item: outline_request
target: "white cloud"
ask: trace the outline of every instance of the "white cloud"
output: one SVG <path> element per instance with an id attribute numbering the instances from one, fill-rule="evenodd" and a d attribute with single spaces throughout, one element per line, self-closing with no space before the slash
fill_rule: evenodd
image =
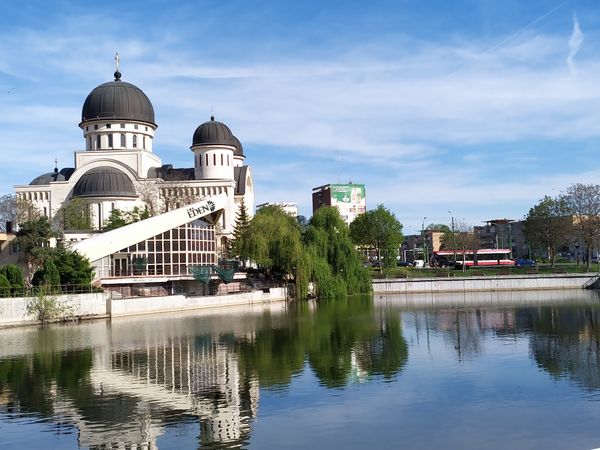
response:
<path id="1" fill-rule="evenodd" d="M 0 35 L 0 86 L 17 87 L 9 102 L 0 92 L 0 146 L 6 161 L 28 161 L 23 182 L 46 170 L 48 159 L 70 160 L 72 151 L 84 144 L 77 125 L 82 101 L 95 85 L 112 78 L 114 52 L 119 50 L 124 80 L 140 86 L 153 101 L 159 126 L 154 147 L 164 161 L 191 165 L 189 146 L 195 127 L 209 118 L 211 105 L 217 118 L 227 123 L 244 144 L 249 162 L 253 164 L 252 149 L 272 149 L 272 164 L 255 168 L 259 201 L 297 201 L 310 209 L 310 188 L 338 180 L 338 152 L 343 153 L 343 177 L 368 184 L 369 204 L 390 203 L 398 212 L 415 210 L 422 205 L 442 211 L 458 206 L 477 214 L 478 205 L 494 202 L 501 207 L 521 211 L 548 191 L 545 175 L 537 175 L 535 163 L 539 155 L 512 156 L 514 166 L 531 166 L 526 179 L 502 183 L 488 177 L 497 163 L 490 159 L 496 144 L 518 145 L 523 141 L 556 141 L 577 143 L 600 137 L 600 66 L 591 54 L 578 56 L 576 79 L 564 69 L 564 36 L 541 33 L 530 27 L 499 46 L 462 37 L 441 43 L 420 41 L 401 35 L 376 36 L 350 48 L 339 47 L 328 52 L 269 54 L 272 49 L 238 42 L 219 42 L 220 52 L 227 44 L 250 49 L 243 59 L 226 59 L 206 45 L 169 33 L 156 39 L 119 32 L 123 25 L 113 17 L 78 16 L 46 29 L 17 29 Z M 564 185 L 592 178 L 592 171 L 579 174 L 557 166 L 550 171 L 553 179 L 565 179 Z M 582 45 L 583 36 L 575 16 L 568 65 Z M 554 156 L 550 145 L 546 157 Z"/>

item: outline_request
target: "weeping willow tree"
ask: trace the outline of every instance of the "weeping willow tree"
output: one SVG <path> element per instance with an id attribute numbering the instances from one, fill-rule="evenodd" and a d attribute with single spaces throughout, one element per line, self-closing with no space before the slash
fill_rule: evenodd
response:
<path id="1" fill-rule="evenodd" d="M 291 280 L 295 282 L 297 298 L 305 298 L 308 294 L 309 283 L 313 282 L 317 296 L 327 298 L 369 292 L 371 286 L 369 273 L 362 267 L 361 261 L 349 237 L 347 227 L 340 217 L 337 209 L 324 207 L 319 209 L 312 218 L 303 239 L 298 222 L 277 206 L 268 206 L 260 210 L 250 222 L 241 241 L 240 257 L 251 259 L 271 277 Z"/>
<path id="2" fill-rule="evenodd" d="M 360 257 L 349 235 L 348 227 L 341 218 L 337 209 L 332 207 L 321 207 L 315 213 L 311 219 L 305 235 L 305 244 L 313 262 L 312 267 L 311 281 L 315 282 L 315 288 L 319 297 L 333 297 L 371 292 L 371 281 L 369 272 L 363 266 Z"/>
<path id="3" fill-rule="evenodd" d="M 268 206 L 261 209 L 252 219 L 244 231 L 238 250 L 240 258 L 252 260 L 271 277 L 278 278 L 295 277 L 297 286 L 297 295 L 305 295 L 306 291 L 304 284 L 308 285 L 303 276 L 298 277 L 299 267 L 306 265 L 306 257 L 299 227 L 296 221 L 277 206 Z M 305 270 L 299 269 L 302 274 Z"/>

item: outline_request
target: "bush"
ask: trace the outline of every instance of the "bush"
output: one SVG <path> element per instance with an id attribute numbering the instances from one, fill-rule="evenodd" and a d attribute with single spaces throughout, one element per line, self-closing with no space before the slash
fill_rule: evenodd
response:
<path id="1" fill-rule="evenodd" d="M 35 273 L 32 279 L 32 285 L 44 287 L 44 290 L 48 292 L 57 290 L 60 288 L 61 280 L 60 275 L 56 266 L 52 260 L 48 259 L 44 263 L 43 268 L 35 272 Z"/>
<path id="2" fill-rule="evenodd" d="M 29 300 L 26 307 L 27 314 L 44 323 L 55 320 L 67 320 L 74 317 L 74 311 L 73 306 L 60 302 L 56 296 L 47 295 L 43 287 L 38 290 L 37 295 Z"/>
<path id="3" fill-rule="evenodd" d="M 24 290 L 25 285 L 24 278 L 22 271 L 20 267 L 14 264 L 8 264 L 0 268 L 0 273 L 4 275 L 8 281 L 10 285 L 12 294 L 22 294 Z"/>
<path id="4" fill-rule="evenodd" d="M 0 274 L 0 296 L 3 297 L 7 297 L 11 295 L 11 287 L 10 283 L 4 274 Z"/>

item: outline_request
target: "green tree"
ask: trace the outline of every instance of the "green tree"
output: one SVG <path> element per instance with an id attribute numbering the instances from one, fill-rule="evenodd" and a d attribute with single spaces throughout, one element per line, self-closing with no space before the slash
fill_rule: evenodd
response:
<path id="1" fill-rule="evenodd" d="M 530 209 L 524 221 L 524 232 L 530 245 L 547 251 L 551 266 L 554 267 L 555 260 L 557 249 L 566 242 L 573 226 L 573 220 L 568 212 L 564 198 L 553 198 L 546 196 Z"/>
<path id="2" fill-rule="evenodd" d="M 6 297 L 11 295 L 11 285 L 9 281 L 4 274 L 0 273 L 0 297 Z"/>
<path id="3" fill-rule="evenodd" d="M 43 268 L 36 272 L 32 280 L 32 285 L 36 286 L 47 285 L 61 285 L 64 291 L 80 290 L 82 287 L 90 285 L 92 279 L 93 269 L 88 260 L 76 252 L 67 249 L 60 243 L 57 247 L 50 249 L 46 257 Z M 55 269 L 58 277 L 58 282 L 56 282 L 54 273 Z M 47 269 L 47 263 L 51 264 L 51 269 Z"/>
<path id="4" fill-rule="evenodd" d="M 457 220 L 455 223 L 454 230 L 452 231 L 445 232 L 441 239 L 441 248 L 445 250 L 456 251 L 457 260 L 462 258 L 462 268 L 464 272 L 466 269 L 466 255 L 467 251 L 476 251 L 479 245 L 472 226 L 468 225 L 464 220 Z"/>
<path id="5" fill-rule="evenodd" d="M 116 208 L 110 212 L 109 216 L 104 225 L 103 231 L 108 231 L 122 227 L 128 224 L 127 219 L 123 210 Z"/>
<path id="6" fill-rule="evenodd" d="M 240 249 L 240 257 L 254 261 L 271 276 L 279 279 L 294 280 L 298 299 L 307 297 L 309 283 L 313 282 L 316 288 L 316 294 L 323 298 L 370 291 L 370 280 L 368 272 L 364 269 L 349 237 L 347 227 L 341 219 L 337 210 L 333 208 L 321 208 L 311 220 L 303 240 L 296 220 L 277 206 L 267 206 L 259 211 L 250 222 L 243 236 L 243 244 Z"/>
<path id="7" fill-rule="evenodd" d="M 243 197 L 240 203 L 239 209 L 236 215 L 235 224 L 233 234 L 233 241 L 230 241 L 229 256 L 236 257 L 240 255 L 240 250 L 243 246 L 244 235 L 249 226 L 250 220 L 246 206 Z"/>
<path id="8" fill-rule="evenodd" d="M 89 260 L 78 253 L 67 249 L 64 246 L 60 245 L 52 250 L 50 257 L 56 267 L 60 277 L 60 281 L 64 289 L 68 290 L 71 288 L 78 288 L 82 286 L 89 286 L 91 282 L 93 273 L 93 269 L 90 264 Z"/>
<path id="9" fill-rule="evenodd" d="M 311 265 L 312 271 L 309 275 L 310 280 L 316 283 L 318 297 L 325 297 L 349 295 L 371 292 L 371 280 L 369 272 L 363 267 L 360 255 L 356 250 L 354 244 L 350 238 L 348 227 L 342 219 L 337 208 L 331 207 L 321 207 L 315 213 L 311 219 L 307 228 L 304 239 L 311 259 Z"/>
<path id="10" fill-rule="evenodd" d="M 576 183 L 569 187 L 562 199 L 565 203 L 567 211 L 572 216 L 573 228 L 585 249 L 586 261 L 586 267 L 589 272 L 590 264 L 590 257 L 592 249 L 600 237 L 600 185 Z"/>
<path id="11" fill-rule="evenodd" d="M 240 251 L 240 256 L 254 261 L 269 272 L 278 272 L 282 274 L 293 274 L 302 256 L 303 248 L 299 229 L 294 219 L 277 206 L 267 206 L 259 211 L 250 222 L 244 236 Z"/>
<path id="12" fill-rule="evenodd" d="M 43 262 L 47 256 L 49 251 L 50 240 L 54 235 L 47 217 L 41 217 L 36 219 L 31 220 L 21 223 L 17 232 L 15 241 L 19 249 L 19 259 L 27 264 L 28 272 L 30 277 L 34 272 Z"/>
<path id="13" fill-rule="evenodd" d="M 54 215 L 53 222 L 55 229 L 59 230 L 62 234 L 66 230 L 74 230 L 83 231 L 92 230 L 93 228 L 90 206 L 89 202 L 80 198 L 75 198 L 70 201 L 63 204 Z"/>
<path id="14" fill-rule="evenodd" d="M 103 227 L 103 231 L 108 231 L 122 227 L 151 217 L 150 211 L 146 205 L 143 209 L 137 206 L 129 211 L 124 211 L 117 208 L 113 209 L 110 214 Z"/>
<path id="15" fill-rule="evenodd" d="M 7 264 L 7 265 L 0 267 L 0 273 L 6 277 L 10 284 L 12 293 L 15 294 L 20 294 L 24 292 L 25 282 L 24 277 L 22 271 L 20 267 L 14 264 Z"/>
<path id="16" fill-rule="evenodd" d="M 399 247 L 403 240 L 402 225 L 391 212 L 382 205 L 378 205 L 377 209 L 368 211 L 358 216 L 350 225 L 350 235 L 353 241 L 358 245 L 366 246 L 372 248 L 377 253 L 378 261 L 382 262 L 385 268 L 389 268 L 395 265 Z"/>
<path id="17" fill-rule="evenodd" d="M 60 275 L 58 270 L 52 259 L 49 258 L 44 261 L 43 268 L 36 271 L 33 277 L 32 282 L 33 285 L 43 287 L 46 293 L 55 293 L 60 289 L 61 281 Z"/>

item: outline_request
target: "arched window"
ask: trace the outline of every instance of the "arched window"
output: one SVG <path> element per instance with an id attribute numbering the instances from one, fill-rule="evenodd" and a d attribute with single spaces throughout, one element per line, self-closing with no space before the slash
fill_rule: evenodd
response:
<path id="1" fill-rule="evenodd" d="M 230 157 L 231 156 L 227 155 L 227 166 L 230 166 Z"/>
<path id="2" fill-rule="evenodd" d="M 208 166 L 209 162 L 209 157 L 207 153 L 205 156 L 205 165 Z"/>
<path id="3" fill-rule="evenodd" d="M 223 154 L 219 155 L 221 156 L 221 166 L 225 165 L 224 164 L 224 156 Z"/>
<path id="4" fill-rule="evenodd" d="M 87 138 L 87 148 L 88 150 L 92 150 L 92 143 L 91 138 L 89 135 Z"/>
<path id="5" fill-rule="evenodd" d="M 120 143 L 122 148 L 125 148 L 126 146 L 126 136 L 125 134 L 121 134 L 120 137 Z"/>
<path id="6" fill-rule="evenodd" d="M 143 148 L 146 149 L 146 136 L 143 136 Z"/>
<path id="7" fill-rule="evenodd" d="M 133 145 L 132 143 L 133 148 L 137 148 L 137 135 L 133 135 Z"/>
<path id="8" fill-rule="evenodd" d="M 216 166 L 217 162 L 216 164 L 216 154 L 213 154 L 213 166 Z"/>
<path id="9" fill-rule="evenodd" d="M 101 136 L 99 135 L 97 135 L 96 140 L 96 150 L 100 150 L 101 148 Z"/>
<path id="10" fill-rule="evenodd" d="M 110 134 L 108 136 L 108 146 L 109 148 L 113 148 L 113 136 L 114 135 Z"/>
<path id="11" fill-rule="evenodd" d="M 202 166 L 202 158 L 200 154 L 197 158 L 198 160 L 198 165 L 201 166 Z"/>

